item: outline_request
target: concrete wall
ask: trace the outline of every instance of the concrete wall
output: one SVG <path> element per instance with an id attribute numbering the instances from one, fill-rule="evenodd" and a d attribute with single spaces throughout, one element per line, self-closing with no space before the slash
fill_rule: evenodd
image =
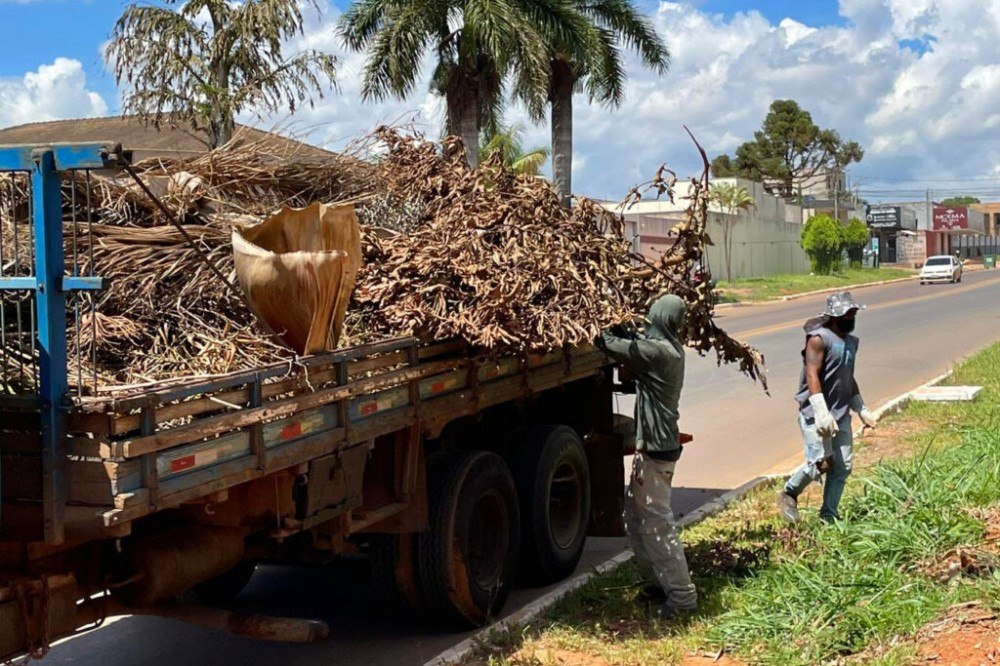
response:
<path id="1" fill-rule="evenodd" d="M 781 219 L 768 219 L 757 217 L 740 219 L 733 225 L 732 252 L 732 268 L 733 278 L 760 277 L 781 273 L 809 273 L 809 257 L 800 246 L 802 225 L 785 222 Z M 709 235 L 716 244 L 707 251 L 713 274 L 723 280 L 726 276 L 723 246 L 723 221 L 730 216 L 719 214 L 710 214 Z"/>
<path id="2" fill-rule="evenodd" d="M 927 233 L 922 231 L 915 234 L 901 234 L 897 236 L 897 263 L 903 265 L 910 267 L 920 267 L 926 259 L 927 255 Z"/>
<path id="3" fill-rule="evenodd" d="M 782 220 L 769 220 L 756 217 L 739 216 L 733 227 L 732 252 L 732 278 L 759 277 L 781 273 L 805 273 L 809 271 L 808 257 L 800 246 L 802 225 L 789 223 Z M 650 215 L 638 215 L 631 224 L 637 224 L 640 235 L 639 249 L 647 258 L 654 259 L 671 246 L 672 240 L 668 235 L 670 228 L 683 219 L 682 214 L 668 214 Z M 726 279 L 726 267 L 723 248 L 724 230 L 724 221 L 735 216 L 711 212 L 709 216 L 708 233 L 714 244 L 708 247 L 708 262 L 714 276 L 718 279 Z"/>

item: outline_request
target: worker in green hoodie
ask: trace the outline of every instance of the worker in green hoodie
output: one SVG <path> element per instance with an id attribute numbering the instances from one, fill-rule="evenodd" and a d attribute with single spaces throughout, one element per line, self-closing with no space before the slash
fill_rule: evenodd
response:
<path id="1" fill-rule="evenodd" d="M 696 609 L 697 601 L 696 591 L 691 579 L 671 507 L 671 487 L 676 464 L 682 452 L 678 427 L 678 405 L 684 377 L 684 348 L 681 337 L 686 315 L 684 302 L 673 294 L 658 299 L 651 307 L 643 334 L 634 338 L 612 332 L 603 333 L 598 343 L 610 357 L 628 370 L 636 380 L 635 420 L 636 424 L 636 452 L 625 502 L 625 521 L 630 546 L 649 583 L 643 590 L 647 597 L 663 599 L 656 613 L 666 620 Z"/>

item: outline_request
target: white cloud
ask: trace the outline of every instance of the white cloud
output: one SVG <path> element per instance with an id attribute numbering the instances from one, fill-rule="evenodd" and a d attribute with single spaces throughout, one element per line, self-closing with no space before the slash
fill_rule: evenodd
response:
<path id="1" fill-rule="evenodd" d="M 4 126 L 65 118 L 101 116 L 108 114 L 108 106 L 99 94 L 87 89 L 86 75 L 80 61 L 59 57 L 54 60 L 52 64 L 42 65 L 35 71 L 26 73 L 22 78 L 0 79 L 0 126 Z"/>
<path id="2" fill-rule="evenodd" d="M 868 150 L 864 162 L 851 168 L 853 177 L 872 181 L 996 175 L 1000 162 L 1000 38 L 1000 0 L 839 0 L 839 8 L 846 25 L 818 27 L 787 18 L 774 24 L 755 10 L 727 16 L 700 11 L 698 2 L 660 2 L 650 15 L 673 53 L 670 72 L 661 79 L 642 69 L 634 56 L 628 56 L 629 81 L 626 101 L 617 112 L 590 105 L 578 95 L 575 117 L 575 190 L 595 196 L 619 196 L 636 182 L 647 179 L 663 161 L 685 175 L 699 169 L 698 155 L 682 127 L 687 124 L 711 156 L 731 150 L 752 137 L 774 99 L 792 98 L 809 110 L 819 125 L 836 129 L 845 137 L 857 140 Z M 430 136 L 439 134 L 443 118 L 442 100 L 429 93 L 426 78 L 408 100 L 369 104 L 359 101 L 364 57 L 344 50 L 333 29 L 339 12 L 328 2 L 321 18 L 309 11 L 305 34 L 292 46 L 322 49 L 340 55 L 339 90 L 291 118 L 271 118 L 262 125 L 277 123 L 309 135 L 312 140 L 335 149 L 380 124 L 401 120 L 413 121 Z M 105 102 L 89 90 L 78 62 L 59 59 L 19 79 L 0 81 L 0 122 L 5 124 L 42 118 L 93 115 L 106 111 Z M 524 142 L 532 146 L 548 143 L 548 127 L 530 127 Z M 510 119 L 524 121 L 524 113 L 514 108 Z"/>

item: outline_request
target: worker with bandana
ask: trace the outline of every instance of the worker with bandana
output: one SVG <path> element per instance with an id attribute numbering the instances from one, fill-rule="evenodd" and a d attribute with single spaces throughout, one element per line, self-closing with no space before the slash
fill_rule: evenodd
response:
<path id="1" fill-rule="evenodd" d="M 856 313 L 865 307 L 856 303 L 849 292 L 840 292 L 828 296 L 825 312 L 805 323 L 806 343 L 802 352 L 803 362 L 799 390 L 795 397 L 799 408 L 798 422 L 804 441 L 805 463 L 794 472 L 778 495 L 778 504 L 783 516 L 792 523 L 800 519 L 797 498 L 811 482 L 820 480 L 826 474 L 820 518 L 828 522 L 839 519 L 838 508 L 852 466 L 853 440 L 850 410 L 857 412 L 865 427 L 875 427 L 875 415 L 866 407 L 855 379 L 854 372 L 859 340 L 853 335 Z"/>

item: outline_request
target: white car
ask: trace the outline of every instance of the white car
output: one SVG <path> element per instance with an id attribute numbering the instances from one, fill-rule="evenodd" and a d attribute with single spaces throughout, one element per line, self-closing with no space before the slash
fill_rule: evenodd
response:
<path id="1" fill-rule="evenodd" d="M 962 281 L 962 264 L 956 257 L 948 255 L 939 255 L 930 257 L 926 260 L 919 274 L 919 281 L 921 285 L 932 281 L 941 280 L 946 280 L 953 283 Z"/>

